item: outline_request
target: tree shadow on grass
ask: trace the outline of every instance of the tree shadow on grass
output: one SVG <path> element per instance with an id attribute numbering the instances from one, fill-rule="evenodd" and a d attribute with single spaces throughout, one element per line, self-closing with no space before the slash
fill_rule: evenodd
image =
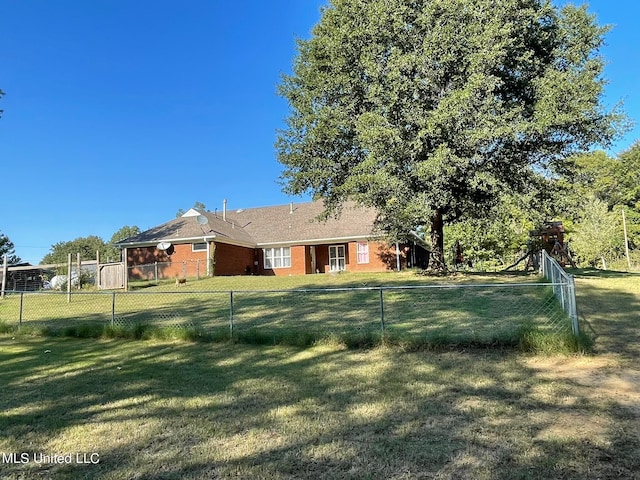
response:
<path id="1" fill-rule="evenodd" d="M 569 268 L 566 272 L 580 278 L 625 278 L 634 279 L 640 282 L 640 272 L 629 272 L 610 270 L 604 270 L 593 268 Z"/>
<path id="2" fill-rule="evenodd" d="M 617 288 L 604 288 L 602 282 L 589 281 L 591 277 L 587 276 L 585 282 L 577 277 L 576 284 L 577 308 L 583 325 L 581 328 L 594 337 L 595 353 L 610 353 L 633 359 L 640 359 L 640 345 L 638 341 L 640 337 L 640 294 L 635 294 L 627 289 Z M 612 279 L 610 276 L 600 276 L 596 278 Z M 640 277 L 636 276 L 640 282 Z"/>
<path id="3" fill-rule="evenodd" d="M 0 339 L 0 380 L 6 391 L 0 399 L 0 450 L 22 452 L 73 450 L 100 453 L 99 465 L 3 465 L 3 475 L 11 477 L 44 475 L 62 479 L 93 478 L 354 478 L 589 478 L 632 477 L 640 466 L 629 412 L 614 401 L 599 403 L 583 397 L 576 386 L 541 378 L 517 356 L 500 353 L 422 352 L 404 353 L 389 349 L 354 351 L 327 347 L 301 350 L 294 348 L 82 340 L 72 339 Z M 580 431 L 580 426 L 595 421 L 602 427 L 597 431 Z M 621 455 L 615 449 L 623 443 L 627 446 Z"/>

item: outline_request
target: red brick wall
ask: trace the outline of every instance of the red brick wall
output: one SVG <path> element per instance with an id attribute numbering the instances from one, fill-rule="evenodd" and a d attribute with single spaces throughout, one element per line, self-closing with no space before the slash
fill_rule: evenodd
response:
<path id="1" fill-rule="evenodd" d="M 169 261 L 169 258 L 165 252 L 160 250 L 159 250 L 155 246 L 151 247 L 127 248 L 127 262 L 129 266 L 138 265 L 142 265 L 157 262 L 165 262 Z"/>
<path id="2" fill-rule="evenodd" d="M 302 275 L 312 273 L 311 256 L 311 247 L 307 245 L 291 246 L 291 267 L 286 268 L 264 269 L 263 250 L 231 245 L 223 243 L 216 243 L 214 274 L 219 276 L 234 275 L 241 275 L 249 273 L 263 275 Z M 191 243 L 175 245 L 171 257 L 154 247 L 144 247 L 127 250 L 128 265 L 132 266 L 158 263 L 158 278 L 165 278 L 206 276 L 207 267 L 207 251 L 193 252 Z M 357 264 L 357 242 L 334 245 L 345 245 L 346 270 L 352 272 L 376 272 L 396 269 L 396 261 L 395 246 L 373 241 L 369 243 L 369 263 Z M 316 267 L 320 273 L 329 272 L 329 245 L 316 245 L 315 249 L 316 253 Z M 130 278 L 154 278 L 155 272 L 153 267 L 130 268 Z M 401 266 L 405 267 L 406 263 L 403 250 L 401 256 Z"/>
<path id="3" fill-rule="evenodd" d="M 132 279 L 155 279 L 156 271 L 159 279 L 166 279 L 178 277 L 202 277 L 206 276 L 207 268 L 207 259 L 206 250 L 202 251 L 193 252 L 191 243 L 187 244 L 180 244 L 174 245 L 169 256 L 167 252 L 159 250 L 153 246 L 127 249 L 127 262 L 129 267 L 129 277 Z M 136 268 L 130 268 L 135 266 L 140 266 Z M 153 265 L 157 262 L 157 266 Z"/>
<path id="4" fill-rule="evenodd" d="M 374 272 L 385 271 L 389 269 L 389 266 L 386 262 L 380 255 L 380 251 L 386 251 L 386 245 L 378 242 L 369 242 L 369 262 L 360 264 L 357 262 L 358 258 L 357 253 L 357 242 L 350 242 L 348 245 L 348 258 L 347 271 L 358 272 Z"/>
<path id="5" fill-rule="evenodd" d="M 290 247 L 291 263 L 291 267 L 287 267 L 268 269 L 264 269 L 264 257 L 262 249 L 258 249 L 258 270 L 259 274 L 264 275 L 287 276 L 290 275 L 303 275 L 307 272 L 309 261 L 309 246 L 299 245 Z"/>
<path id="6" fill-rule="evenodd" d="M 173 245 L 173 250 L 170 256 L 164 251 L 158 250 L 155 246 L 127 249 L 127 258 L 131 279 L 154 279 L 157 270 L 158 278 L 165 279 L 179 277 L 204 277 L 207 273 L 207 250 L 193 252 L 191 243 Z M 248 267 L 253 271 L 255 252 L 253 248 L 242 247 L 221 243 L 216 243 L 214 275 L 241 275 L 246 273 Z M 132 268 L 130 267 L 146 265 L 145 267 Z M 153 264 L 158 263 L 157 267 Z"/>
<path id="7" fill-rule="evenodd" d="M 291 266 L 290 271 L 286 274 L 297 275 L 304 275 L 306 272 L 306 259 L 308 255 L 308 247 L 303 245 L 299 246 L 291 246 Z"/>
<path id="8" fill-rule="evenodd" d="M 215 276 L 240 275 L 251 273 L 255 273 L 254 267 L 255 253 L 255 249 L 251 248 L 243 247 L 222 243 L 216 243 L 215 260 Z"/>
<path id="9" fill-rule="evenodd" d="M 357 264 L 357 242 L 331 244 L 345 246 L 345 253 L 346 271 L 359 272 L 380 272 L 395 269 L 396 265 L 395 245 L 390 246 L 382 242 L 369 242 L 369 263 Z M 299 275 L 315 273 L 312 268 L 310 245 L 291 246 L 291 268 L 264 269 L 264 262 L 262 249 L 258 249 L 257 257 L 259 262 L 258 274 L 265 275 Z M 325 273 L 330 272 L 329 263 L 329 245 L 315 245 L 317 273 Z M 404 268 L 404 257 L 402 253 L 401 262 Z"/>

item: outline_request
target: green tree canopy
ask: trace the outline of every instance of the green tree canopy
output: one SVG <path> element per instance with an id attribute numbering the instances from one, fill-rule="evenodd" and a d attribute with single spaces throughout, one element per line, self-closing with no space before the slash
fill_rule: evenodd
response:
<path id="1" fill-rule="evenodd" d="M 602 78 L 603 60 L 599 54 L 606 28 L 600 27 L 586 9 L 568 6 L 560 10 L 545 0 L 331 0 L 309 40 L 299 41 L 292 75 L 284 76 L 279 90 L 291 106 L 286 129 L 279 132 L 276 147 L 283 169 L 284 190 L 291 194 L 310 193 L 325 200 L 326 214 L 338 212 L 343 201 L 350 199 L 379 210 L 378 223 L 389 234 L 399 238 L 418 225 L 429 225 L 435 264 L 444 267 L 443 223 L 478 216 L 497 204 L 503 191 L 526 192 L 561 169 L 568 154 L 611 141 L 624 118 L 617 110 L 605 111 L 601 103 L 604 83 Z"/>
<path id="2" fill-rule="evenodd" d="M 7 263 L 10 265 L 16 264 L 21 262 L 21 258 L 15 254 L 15 249 L 14 245 L 11 241 L 8 236 L 0 232 L 0 265 L 4 260 L 4 255 L 7 255 Z"/>
<path id="3" fill-rule="evenodd" d="M 53 245 L 50 252 L 43 257 L 40 263 L 47 264 L 65 264 L 68 260 L 68 254 L 72 254 L 73 258 L 79 253 L 83 259 L 95 259 L 97 251 L 99 252 L 101 262 L 120 260 L 120 250 L 114 246 L 115 243 L 140 233 L 140 228 L 136 226 L 123 226 L 112 235 L 108 243 L 105 243 L 103 239 L 97 236 L 93 235 L 85 237 L 80 237 L 70 241 L 59 242 Z"/>
<path id="4" fill-rule="evenodd" d="M 611 203 L 626 206 L 640 213 L 640 141 L 637 141 L 634 145 L 624 152 L 619 155 L 618 160 L 614 165 L 613 170 L 613 175 L 615 179 L 614 194 Z"/>
<path id="5" fill-rule="evenodd" d="M 585 216 L 585 209 L 591 208 L 590 198 L 593 197 L 605 203 L 616 215 L 621 216 L 620 211 L 625 209 L 631 249 L 640 247 L 640 142 L 636 142 L 633 146 L 614 158 L 601 151 L 576 155 L 570 159 L 570 167 L 568 173 L 562 181 L 564 187 L 565 197 L 564 203 L 566 212 L 575 219 Z"/>
<path id="6" fill-rule="evenodd" d="M 115 246 L 115 243 L 126 239 L 133 236 L 137 235 L 142 232 L 138 226 L 127 226 L 122 227 L 113 234 L 107 245 L 106 253 L 101 258 L 101 262 L 113 262 L 121 260 L 121 250 Z"/>
<path id="7" fill-rule="evenodd" d="M 95 259 L 96 254 L 99 250 L 101 256 L 107 255 L 107 246 L 103 240 L 99 236 L 91 235 L 93 236 L 80 237 L 70 241 L 60 242 L 52 245 L 50 252 L 44 256 L 40 263 L 45 264 L 65 264 L 68 260 L 68 254 L 72 254 L 74 262 L 78 252 L 82 259 Z"/>
<path id="8" fill-rule="evenodd" d="M 607 204 L 601 200 L 591 196 L 585 203 L 581 217 L 575 227 L 575 231 L 571 236 L 571 245 L 581 260 L 594 266 L 599 262 L 606 270 L 606 259 L 610 260 L 620 256 L 624 247 L 621 221 L 614 213 L 609 211 Z"/>
<path id="9" fill-rule="evenodd" d="M 591 152 L 578 154 L 569 158 L 567 164 L 568 168 L 565 177 L 560 180 L 564 188 L 570 203 L 575 205 L 580 203 L 584 199 L 591 196 L 596 198 L 609 204 L 612 201 L 611 194 L 616 181 L 614 177 L 614 172 L 617 161 L 613 158 L 603 151 Z"/>
<path id="10" fill-rule="evenodd" d="M 138 226 L 127 226 L 122 227 L 113 234 L 109 241 L 109 244 L 114 244 L 118 242 L 139 234 L 141 231 Z"/>

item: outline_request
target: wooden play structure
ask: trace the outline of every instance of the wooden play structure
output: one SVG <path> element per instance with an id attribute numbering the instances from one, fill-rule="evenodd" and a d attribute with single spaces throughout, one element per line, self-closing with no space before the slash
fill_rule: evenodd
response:
<path id="1" fill-rule="evenodd" d="M 537 254 L 543 249 L 563 267 L 568 264 L 574 267 L 576 266 L 568 250 L 565 245 L 564 237 L 565 231 L 562 222 L 556 221 L 554 222 L 546 222 L 542 227 L 535 230 L 531 230 L 529 234 L 530 238 L 527 244 L 527 253 L 512 265 L 511 265 L 504 270 L 508 270 L 515 267 L 523 261 L 527 260 L 525 270 L 537 270 L 539 266 Z"/>

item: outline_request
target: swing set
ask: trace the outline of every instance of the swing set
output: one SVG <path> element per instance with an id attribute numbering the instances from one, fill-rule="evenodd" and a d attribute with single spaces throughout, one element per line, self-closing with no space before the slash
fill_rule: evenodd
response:
<path id="1" fill-rule="evenodd" d="M 536 271 L 539 267 L 539 259 L 537 254 L 543 249 L 563 267 L 568 264 L 575 268 L 576 266 L 568 250 L 565 246 L 564 236 L 565 232 L 562 222 L 557 221 L 555 222 L 547 222 L 540 228 L 535 230 L 531 230 L 529 234 L 530 238 L 527 244 L 527 251 L 524 256 L 508 267 L 503 271 L 506 271 L 515 267 L 525 260 L 527 261 L 525 271 L 531 269 Z"/>

